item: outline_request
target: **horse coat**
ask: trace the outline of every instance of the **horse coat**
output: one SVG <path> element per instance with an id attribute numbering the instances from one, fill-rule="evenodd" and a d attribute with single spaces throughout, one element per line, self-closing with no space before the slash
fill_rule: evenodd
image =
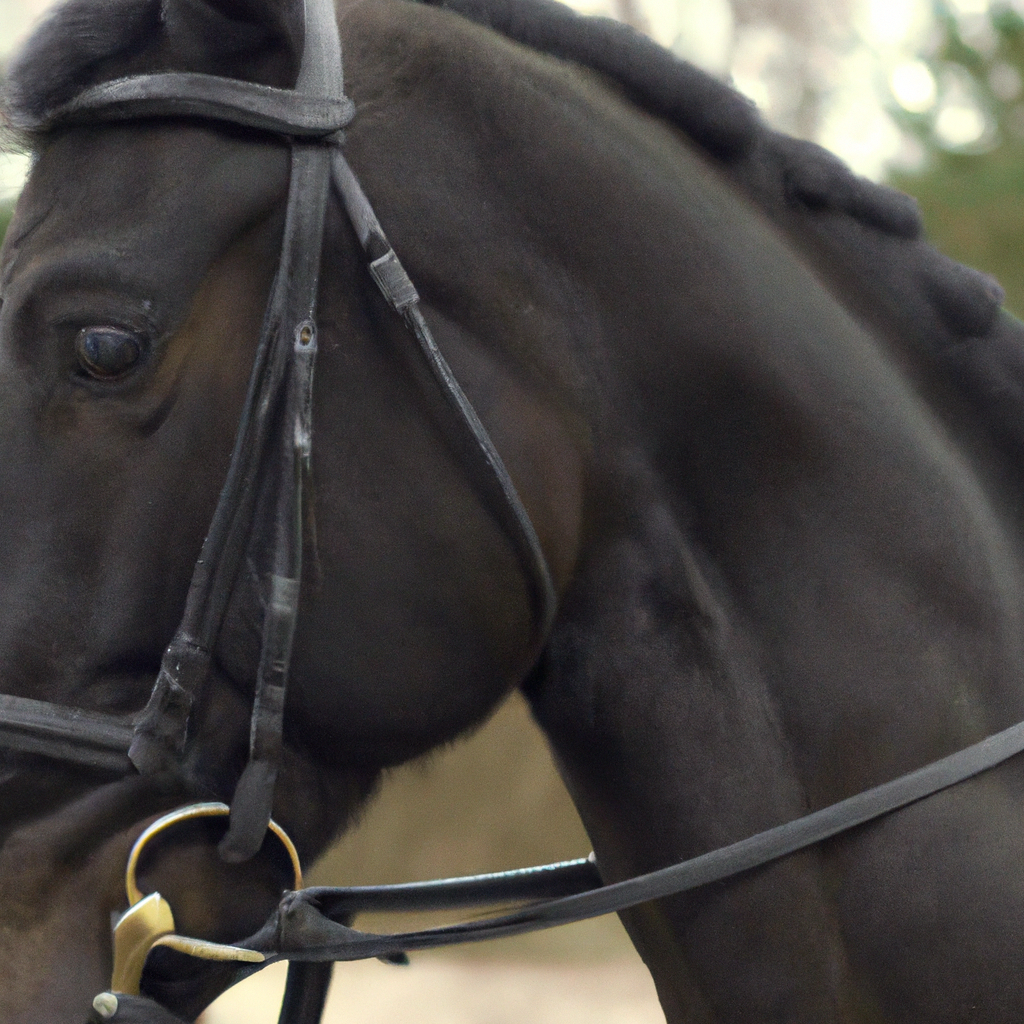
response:
<path id="1" fill-rule="evenodd" d="M 640 873 L 731 842 L 899 775 L 1021 719 L 1020 323 L 1001 310 L 998 286 L 930 250 L 908 199 L 856 179 L 823 151 L 769 132 L 740 97 L 623 29 L 580 20 L 549 4 L 466 4 L 464 11 L 381 0 L 350 6 L 339 20 L 355 116 L 343 146 L 422 297 L 425 317 L 509 468 L 553 572 L 559 610 L 549 637 L 537 639 L 529 583 L 437 393 L 360 262 L 358 244 L 335 199 L 327 212 L 321 285 L 312 517 L 285 723 L 285 753 L 273 811 L 310 858 L 350 819 L 383 771 L 472 729 L 517 685 L 544 729 L 609 880 Z M 5 692 L 129 716 L 141 709 L 175 625 L 228 459 L 283 228 L 288 148 L 275 138 L 188 119 L 156 119 L 29 134 L 37 159 L 3 247 L 0 322 L 0 654 Z M 1016 953 L 1024 902 L 1019 870 L 1020 765 L 1013 763 L 877 824 L 707 890 L 646 905 L 623 915 L 671 1021 L 1010 1021 L 1023 1003 Z M 109 914 L 123 909 L 123 857 L 146 822 L 183 799 L 180 783 L 155 775 L 115 780 L 24 755 L 7 755 L 0 826 L 0 1020 L 78 1022 L 110 974 Z M 10 109 L 25 126 L 93 83 L 140 71 L 201 71 L 289 88 L 296 76 L 302 23 L 284 0 L 73 0 L 43 25 L 11 70 Z M 253 549 L 236 582 L 187 760 L 210 794 L 228 799 L 245 760 L 264 576 L 255 524 Z M 256 930 L 283 884 L 277 866 L 258 858 L 228 875 L 199 833 L 166 849 L 143 881 L 169 895 L 188 934 L 224 941 Z M 181 1016 L 194 1016 L 224 981 L 214 970 L 181 981 L 171 960 L 154 960 L 144 985 Z M 128 366 L 97 377 L 80 340 L 101 330 L 127 345 Z"/>

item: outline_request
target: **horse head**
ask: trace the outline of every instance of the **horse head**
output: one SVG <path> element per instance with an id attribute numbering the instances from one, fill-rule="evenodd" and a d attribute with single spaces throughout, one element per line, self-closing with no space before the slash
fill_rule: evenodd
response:
<path id="1" fill-rule="evenodd" d="M 129 717 L 144 705 L 176 625 L 229 462 L 281 245 L 289 180 L 289 146 L 276 135 L 180 117 L 154 117 L 115 123 L 72 124 L 26 135 L 36 157 L 3 249 L 1 444 L 5 468 L 0 513 L 12 540 L 0 557 L 4 615 L 0 651 L 6 693 Z M 274 815 L 294 834 L 304 858 L 317 853 L 369 792 L 380 772 L 474 726 L 529 669 L 539 651 L 527 579 L 480 486 L 463 468 L 464 443 L 358 258 L 358 244 L 334 196 L 328 208 L 319 312 L 319 362 L 314 404 L 316 435 L 302 593 Z M 4 985 L 4 1020 L 77 1020 L 109 972 L 109 916 L 125 905 L 118 868 L 132 839 L 160 811 L 184 799 L 181 780 L 103 777 L 12 753 L 5 788 L 20 795 L 4 823 L 4 957 L 17 983 Z M 89 4 L 73 0 L 44 22 L 11 72 L 14 119 L 38 121 L 91 86 L 145 72 L 211 73 L 291 89 L 304 51 L 301 2 Z M 563 575 L 572 556 L 574 523 L 554 491 L 578 494 L 579 481 L 564 458 L 575 442 L 524 370 L 438 315 L 437 327 L 493 429 Z M 257 519 L 220 628 L 202 706 L 189 724 L 188 775 L 199 794 L 228 800 L 244 765 L 268 567 L 259 560 L 267 526 Z M 233 908 L 187 881 L 228 870 L 194 833 L 159 856 L 160 890 L 178 892 L 190 935 L 235 940 L 257 929 L 282 886 L 279 868 L 259 858 L 225 883 L 229 889 L 247 879 L 255 894 Z M 181 1011 L 200 1006 L 207 987 L 171 997 Z M 43 920 L 28 912 L 46 892 Z M 513 425 L 524 414 L 535 425 L 525 431 Z"/>
<path id="2" fill-rule="evenodd" d="M 419 293 L 418 322 L 394 289 L 396 260 L 381 231 L 353 209 L 351 181 L 326 199 L 316 317 L 295 338 L 317 346 L 313 462 L 303 477 L 303 572 L 273 812 L 307 858 L 317 854 L 369 793 L 383 770 L 472 729 L 518 684 L 550 740 L 608 881 L 658 869 L 799 817 L 920 767 L 1024 718 L 1020 449 L 1023 332 L 991 280 L 945 261 L 924 243 L 912 203 L 852 175 L 822 150 L 772 134 L 738 95 L 619 26 L 582 20 L 545 0 L 446 0 L 444 7 L 366 0 L 341 18 L 355 120 L 311 145 L 342 146 Z M 207 550 L 251 407 L 287 438 L 278 405 L 251 405 L 250 366 L 259 365 L 289 242 L 301 131 L 288 119 L 220 119 L 209 101 L 89 119 L 87 98 L 139 75 L 221 75 L 272 97 L 306 79 L 311 32 L 298 4 L 275 0 L 72 0 L 43 25 L 12 70 L 11 109 L 36 157 L 3 250 L 0 363 L 0 661 L 6 693 L 133 721 L 159 688 Z M 880 822 L 702 892 L 649 902 L 623 916 L 654 976 L 669 1020 L 1015 1020 L 1022 998 L 1015 956 L 1024 914 L 1019 838 L 1002 827 L 1021 807 L 1020 766 L 1009 764 Z M 159 813 L 199 794 L 229 800 L 245 767 L 264 631 L 281 577 L 266 557 L 287 467 L 246 484 L 252 509 L 225 584 L 179 764 L 143 775 L 69 768 L 31 751 L 5 755 L 0 856 L 0 1012 L 7 1021 L 77 1021 L 110 973 L 109 916 L 123 909 L 122 868 L 132 842 Z M 221 863 L 205 823 L 155 843 L 139 867 L 142 885 L 172 896 L 182 930 L 199 938 L 236 939 L 257 928 L 288 878 L 289 865 L 267 851 L 233 867 Z M 170 951 L 149 965 L 144 987 L 177 1013 L 194 1015 L 227 976 L 215 967 L 183 979 Z M 458 416 L 449 366 L 478 413 Z"/>

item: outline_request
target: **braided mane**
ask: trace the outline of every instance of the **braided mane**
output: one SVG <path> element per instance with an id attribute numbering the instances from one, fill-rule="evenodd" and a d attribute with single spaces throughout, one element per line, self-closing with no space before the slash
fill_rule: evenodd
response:
<path id="1" fill-rule="evenodd" d="M 947 377 L 996 440 L 1017 463 L 1024 452 L 1024 324 L 1001 309 L 1004 291 L 992 277 L 953 261 L 925 242 L 918 207 L 910 196 L 858 176 L 825 148 L 774 132 L 763 123 L 752 103 L 733 89 L 666 50 L 632 28 L 608 18 L 586 17 L 552 0 L 420 0 L 461 15 L 542 52 L 583 65 L 608 77 L 638 106 L 676 126 L 717 161 L 767 215 L 795 233 L 812 236 L 811 254 L 836 264 L 849 289 L 855 281 L 876 308 L 864 312 L 868 319 L 888 316 L 904 335 L 915 337 L 917 353 Z"/>

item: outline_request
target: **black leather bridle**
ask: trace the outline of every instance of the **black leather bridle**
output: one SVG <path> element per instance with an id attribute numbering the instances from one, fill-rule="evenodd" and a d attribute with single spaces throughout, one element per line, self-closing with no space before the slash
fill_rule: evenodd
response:
<path id="1" fill-rule="evenodd" d="M 169 73 L 124 78 L 90 88 L 31 127 L 36 132 L 78 124 L 168 116 L 195 117 L 271 133 L 291 143 L 291 174 L 282 249 L 227 476 L 191 582 L 181 624 L 167 649 L 148 704 L 134 720 L 0 694 L 0 747 L 117 772 L 182 773 L 191 712 L 202 693 L 229 598 L 256 519 L 273 522 L 269 579 L 252 718 L 249 762 L 237 784 L 230 811 L 230 826 L 218 849 L 226 860 L 243 861 L 259 849 L 267 832 L 281 750 L 284 702 L 301 579 L 303 482 L 310 461 L 313 372 L 317 348 L 316 306 L 325 211 L 332 186 L 346 207 L 380 291 L 416 339 L 423 357 L 484 463 L 495 512 L 513 541 L 532 589 L 538 637 L 546 638 L 555 615 L 556 593 L 536 532 L 495 447 L 430 334 L 415 291 L 341 151 L 342 133 L 355 111 L 344 94 L 340 45 L 332 0 L 307 0 L 304 52 L 295 89 L 285 90 L 202 74 Z M 281 1024 L 314 1024 L 319 1020 L 333 962 L 377 957 L 399 961 L 408 951 L 518 934 L 618 911 L 735 875 L 829 838 L 984 771 L 1024 750 L 1024 722 L 907 775 L 727 847 L 626 881 L 604 885 L 593 858 L 498 874 L 394 886 L 302 889 L 286 894 L 265 927 L 233 949 L 254 954 L 238 968 L 236 980 L 278 959 L 292 962 Z M 360 932 L 349 925 L 359 911 L 437 909 L 525 902 L 521 909 L 463 924 L 389 935 Z M 104 992 L 95 1003 L 97 1014 L 120 1021 L 158 1022 L 174 1019 L 149 998 Z"/>

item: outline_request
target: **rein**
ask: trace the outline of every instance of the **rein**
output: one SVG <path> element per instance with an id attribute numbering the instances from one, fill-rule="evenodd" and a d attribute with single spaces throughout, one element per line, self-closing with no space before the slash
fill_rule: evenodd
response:
<path id="1" fill-rule="evenodd" d="M 742 874 L 861 826 L 980 774 L 1024 751 L 1024 722 L 898 778 L 732 844 L 646 874 L 604 885 L 594 857 L 498 873 L 383 886 L 313 887 L 287 892 L 260 932 L 234 946 L 221 947 L 213 954 L 200 948 L 173 947 L 201 958 L 239 961 L 234 984 L 275 961 L 290 961 L 289 980 L 297 968 L 307 968 L 308 990 L 319 992 L 316 1014 L 305 1016 L 311 1002 L 285 998 L 278 1024 L 315 1024 L 319 1020 L 333 963 L 374 958 L 403 964 L 409 952 L 525 934 L 632 908 L 644 902 L 675 895 Z M 490 906 L 529 901 L 518 910 L 471 921 L 415 931 L 379 934 L 351 928 L 353 917 L 362 912 L 402 912 Z M 145 1005 L 157 1011 L 151 1000 L 135 998 L 124 1001 L 111 991 L 97 996 L 94 1006 L 101 1018 L 144 1024 L 161 1024 L 175 1018 L 146 1015 Z M 227 813 L 227 805 L 209 804 L 177 811 L 149 827 L 129 859 L 129 872 L 148 836 L 192 814 Z"/>
<path id="2" fill-rule="evenodd" d="M 227 833 L 218 847 L 224 860 L 241 861 L 256 853 L 269 829 L 292 855 L 296 883 L 258 934 L 230 947 L 176 935 L 172 910 L 156 892 L 145 897 L 134 887 L 134 863 L 149 840 L 185 819 L 230 813 L 226 804 L 196 804 L 163 817 L 142 834 L 128 862 L 128 910 L 114 927 L 115 969 L 110 989 L 93 1002 L 98 1017 L 127 1023 L 167 1024 L 178 1019 L 139 992 L 147 955 L 160 944 L 202 959 L 237 962 L 236 981 L 277 960 L 292 962 L 280 1024 L 316 1024 L 322 1011 L 333 962 L 377 957 L 399 963 L 411 951 L 520 934 L 618 911 L 734 876 L 828 839 L 979 774 L 1024 751 L 1024 722 L 916 771 L 734 844 L 626 881 L 604 885 L 594 857 L 516 871 L 400 885 L 304 889 L 294 847 L 270 816 L 281 745 L 285 692 L 301 582 L 303 489 L 311 455 L 311 401 L 317 342 L 316 307 L 324 217 L 331 187 L 342 200 L 367 257 L 369 272 L 394 312 L 402 318 L 484 468 L 486 496 L 511 539 L 532 588 L 537 635 L 546 638 L 556 611 L 556 592 L 535 529 L 494 444 L 434 341 L 411 283 L 339 146 L 355 108 L 344 95 L 340 44 L 331 0 L 307 0 L 306 39 L 296 88 L 285 90 L 206 75 L 169 73 L 126 78 L 88 89 L 33 129 L 168 115 L 198 117 L 283 135 L 292 145 L 291 177 L 281 257 L 268 305 L 228 474 L 192 579 L 181 624 L 168 647 L 148 704 L 133 720 L 0 694 L 0 747 L 121 773 L 171 771 L 182 774 L 191 711 L 201 695 L 228 601 L 256 519 L 269 518 L 274 539 L 267 557 L 269 585 L 251 728 L 250 758 L 235 790 Z M 393 934 L 373 934 L 350 927 L 357 913 L 490 906 L 525 902 L 519 909 L 466 923 Z"/>

